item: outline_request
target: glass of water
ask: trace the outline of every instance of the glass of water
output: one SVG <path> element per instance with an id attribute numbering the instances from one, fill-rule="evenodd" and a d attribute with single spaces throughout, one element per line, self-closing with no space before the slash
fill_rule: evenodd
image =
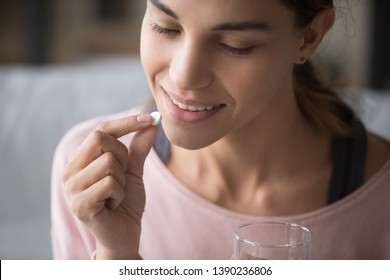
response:
<path id="1" fill-rule="evenodd" d="M 233 236 L 234 236 L 233 251 L 233 259 L 240 260 L 260 259 L 271 260 L 306 260 L 311 258 L 312 234 L 309 229 L 297 224 L 278 222 L 255 222 L 240 225 L 234 229 Z"/>

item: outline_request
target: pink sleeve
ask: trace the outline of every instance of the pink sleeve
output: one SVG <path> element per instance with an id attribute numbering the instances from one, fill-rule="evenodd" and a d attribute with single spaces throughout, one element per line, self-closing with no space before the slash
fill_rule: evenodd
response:
<path id="1" fill-rule="evenodd" d="M 69 208 L 68 201 L 61 179 L 61 172 L 71 151 L 79 145 L 85 138 L 88 132 L 86 124 L 72 129 L 62 140 L 58 146 L 53 161 L 52 168 L 51 191 L 51 231 L 53 259 L 92 259 L 95 248 L 95 242 L 93 237 L 87 229 L 72 213 Z"/>

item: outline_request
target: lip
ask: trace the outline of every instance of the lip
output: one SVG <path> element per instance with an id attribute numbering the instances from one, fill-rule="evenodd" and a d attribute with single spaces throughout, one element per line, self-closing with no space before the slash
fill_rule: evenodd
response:
<path id="1" fill-rule="evenodd" d="M 167 110 L 173 118 L 179 121 L 184 122 L 191 123 L 204 121 L 210 118 L 216 114 L 220 110 L 225 106 L 224 104 L 206 103 L 208 102 L 193 100 L 187 100 L 170 92 L 168 93 L 162 86 L 161 88 L 167 109 Z M 213 107 L 212 109 L 206 109 L 202 111 L 195 111 L 185 110 L 180 108 L 175 104 L 171 98 L 172 98 L 176 101 L 186 105 L 187 106 L 202 107 L 206 108 Z"/>

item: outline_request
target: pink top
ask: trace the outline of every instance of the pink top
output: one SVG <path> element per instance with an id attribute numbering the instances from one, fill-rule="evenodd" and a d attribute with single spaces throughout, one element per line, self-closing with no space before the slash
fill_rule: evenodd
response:
<path id="1" fill-rule="evenodd" d="M 160 160 L 153 149 L 145 162 L 144 180 L 146 191 L 146 207 L 142 223 L 140 254 L 144 259 L 230 259 L 232 254 L 232 230 L 238 224 L 250 221 L 260 220 L 293 222 L 308 227 L 313 233 L 312 259 L 390 259 L 390 208 L 388 204 L 390 200 L 390 159 L 380 172 L 353 193 L 333 204 L 305 214 L 281 217 L 271 217 L 244 215 L 218 206 L 193 193 L 174 177 Z M 125 112 L 127 113 L 87 121 L 75 127 L 66 134 L 58 146 L 53 162 L 51 214 L 52 220 L 52 245 L 55 259 L 91 259 L 95 249 L 94 238 L 84 226 L 70 212 L 67 199 L 60 178 L 61 171 L 71 151 L 83 141 L 90 131 L 94 129 L 99 122 L 105 119 L 113 119 L 128 114 L 140 113 L 138 111 Z M 121 139 L 126 145 L 131 139 L 131 135 Z"/>

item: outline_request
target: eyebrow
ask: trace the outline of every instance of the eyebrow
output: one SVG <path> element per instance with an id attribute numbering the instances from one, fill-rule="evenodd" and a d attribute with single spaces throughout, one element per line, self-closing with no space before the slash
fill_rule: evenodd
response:
<path id="1" fill-rule="evenodd" d="M 156 7 L 166 14 L 173 18 L 177 20 L 179 19 L 178 15 L 169 8 L 169 7 L 162 3 L 158 0 L 147 0 L 150 2 Z"/>
<path id="2" fill-rule="evenodd" d="M 263 22 L 262 22 L 243 21 L 245 22 L 231 22 L 219 24 L 212 28 L 213 31 L 246 31 L 251 30 L 264 31 L 269 30 L 271 29 L 269 25 Z M 156 7 L 169 16 L 177 20 L 179 20 L 179 16 L 167 6 L 163 3 L 162 3 L 158 0 L 147 0 L 151 3 Z"/>
<path id="3" fill-rule="evenodd" d="M 224 23 L 216 25 L 212 30 L 215 31 L 231 30 L 232 31 L 244 31 L 251 30 L 264 31 L 269 30 L 271 29 L 269 25 L 263 22 L 234 22 L 230 23 Z"/>

